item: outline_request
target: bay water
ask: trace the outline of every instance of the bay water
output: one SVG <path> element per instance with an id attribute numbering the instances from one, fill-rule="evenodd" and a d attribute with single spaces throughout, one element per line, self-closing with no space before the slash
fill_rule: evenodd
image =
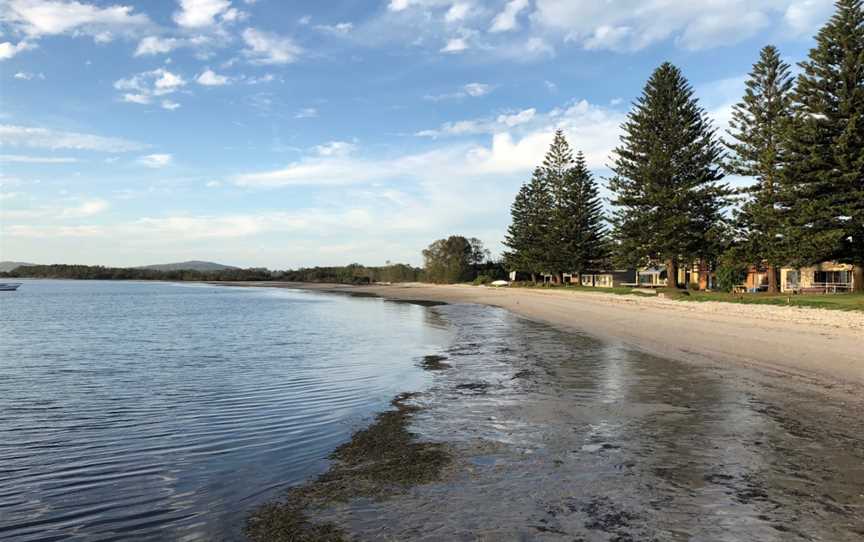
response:
<path id="1" fill-rule="evenodd" d="M 423 306 L 281 289 L 235 288 L 192 284 L 29 280 L 17 291 L 0 294 L 0 540 L 216 540 L 241 538 L 245 517 L 257 505 L 280 494 L 283 489 L 326 469 L 326 456 L 400 392 L 424 388 L 428 378 L 416 361 L 444 348 L 451 332 Z"/>

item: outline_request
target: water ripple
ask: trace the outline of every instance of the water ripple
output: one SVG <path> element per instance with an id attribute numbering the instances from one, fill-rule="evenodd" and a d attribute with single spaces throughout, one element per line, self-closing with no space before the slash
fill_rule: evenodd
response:
<path id="1" fill-rule="evenodd" d="M 427 378 L 413 364 L 418 357 L 444 348 L 449 338 L 447 330 L 431 324 L 428 308 L 297 292 L 218 288 L 188 288 L 165 284 L 29 281 L 14 295 L 0 296 L 0 413 L 0 540 L 197 540 L 238 538 L 246 512 L 289 485 L 321 471 L 328 453 L 400 390 L 424 387 Z"/>

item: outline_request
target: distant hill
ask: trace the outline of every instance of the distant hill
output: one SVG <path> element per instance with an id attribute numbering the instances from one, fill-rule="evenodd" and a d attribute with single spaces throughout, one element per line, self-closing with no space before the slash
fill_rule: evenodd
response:
<path id="1" fill-rule="evenodd" d="M 161 271 L 193 270 L 196 271 L 217 271 L 233 269 L 240 269 L 233 266 L 229 266 L 213 262 L 192 260 L 183 262 L 150 265 L 137 267 L 137 269 L 145 269 Z"/>
<path id="2" fill-rule="evenodd" d="M 16 268 L 22 266 L 31 266 L 36 264 L 24 262 L 6 261 L 0 261 L 0 272 L 7 272 L 11 271 Z"/>

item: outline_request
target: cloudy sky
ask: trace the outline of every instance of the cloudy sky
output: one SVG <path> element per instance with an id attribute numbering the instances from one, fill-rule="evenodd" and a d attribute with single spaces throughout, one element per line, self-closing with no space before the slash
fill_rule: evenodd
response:
<path id="1" fill-rule="evenodd" d="M 680 66 L 721 128 L 742 91 L 744 78 L 764 44 L 775 43 L 790 63 L 801 60 L 812 45 L 812 35 L 831 13 L 831 0 L 332 0 L 313 2 L 274 0 L 0 0 L 0 260 L 131 265 L 204 258 L 235 265 L 285 268 L 316 264 L 383 263 L 387 260 L 420 264 L 420 250 L 434 239 L 453 233 L 479 237 L 495 252 L 500 251 L 512 197 L 542 156 L 556 128 L 564 128 L 573 146 L 584 151 L 594 172 L 603 176 L 624 115 L 653 69 L 667 59 Z"/>

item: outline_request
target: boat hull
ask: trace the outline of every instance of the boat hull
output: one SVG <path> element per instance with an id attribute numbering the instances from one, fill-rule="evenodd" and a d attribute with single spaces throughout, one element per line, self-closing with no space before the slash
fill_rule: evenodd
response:
<path id="1" fill-rule="evenodd" d="M 16 291 L 22 284 L 23 283 L 0 283 L 0 291 Z"/>

